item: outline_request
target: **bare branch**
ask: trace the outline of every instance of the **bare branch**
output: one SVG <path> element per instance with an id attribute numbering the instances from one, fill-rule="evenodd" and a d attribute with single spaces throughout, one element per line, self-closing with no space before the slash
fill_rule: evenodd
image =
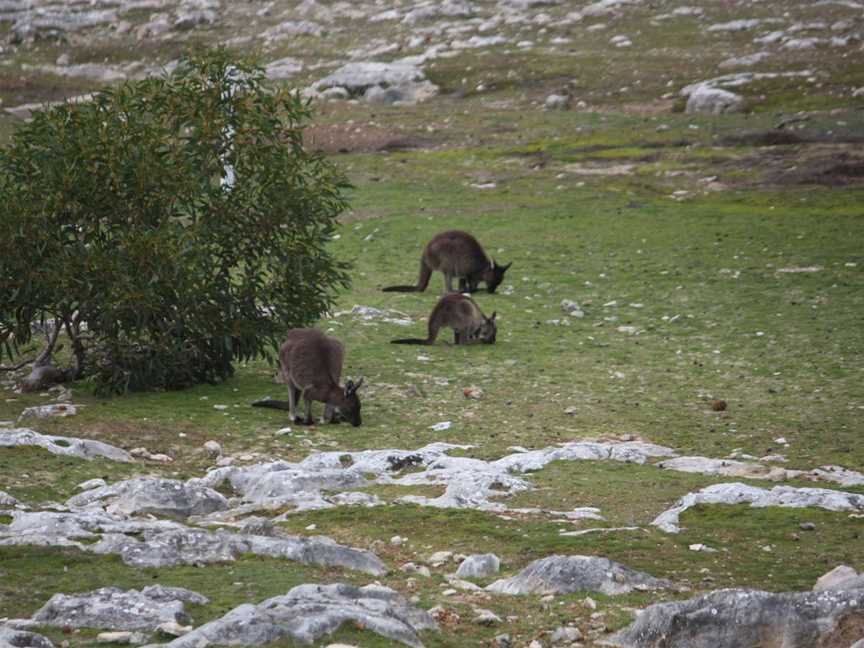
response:
<path id="1" fill-rule="evenodd" d="M 26 365 L 31 363 L 35 361 L 35 358 L 30 358 L 23 361 L 16 365 L 8 366 L 0 365 L 0 372 L 7 372 L 16 371 L 20 369 Z"/>

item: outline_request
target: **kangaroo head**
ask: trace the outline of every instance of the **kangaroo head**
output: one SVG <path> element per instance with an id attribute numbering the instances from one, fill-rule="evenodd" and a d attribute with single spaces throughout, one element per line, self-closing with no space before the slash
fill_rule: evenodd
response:
<path id="1" fill-rule="evenodd" d="M 493 259 L 490 266 L 484 274 L 484 278 L 487 286 L 487 290 L 490 294 L 494 292 L 503 280 L 505 272 L 509 269 L 512 264 L 512 262 L 505 265 L 500 265 Z"/>
<path id="2" fill-rule="evenodd" d="M 483 323 L 474 331 L 473 339 L 477 339 L 486 344 L 492 344 L 496 342 L 497 328 L 495 320 L 498 312 L 493 312 L 492 316 L 484 319 Z"/>
<path id="3" fill-rule="evenodd" d="M 339 412 L 353 427 L 357 427 L 361 425 L 361 414 L 360 416 L 361 404 L 357 392 L 364 382 L 362 376 L 356 384 L 352 380 L 347 380 L 344 392 L 343 404 L 339 405 Z"/>

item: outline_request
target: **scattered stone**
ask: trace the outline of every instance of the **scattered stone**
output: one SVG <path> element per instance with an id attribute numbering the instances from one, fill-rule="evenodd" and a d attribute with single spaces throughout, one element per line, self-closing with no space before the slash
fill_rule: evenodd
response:
<path id="1" fill-rule="evenodd" d="M 378 585 L 359 587 L 339 583 L 330 585 L 306 584 L 295 587 L 286 594 L 268 599 L 256 605 L 243 603 L 221 618 L 200 626 L 189 633 L 166 644 L 163 648 L 195 648 L 208 645 L 233 645 L 258 646 L 280 641 L 292 641 L 303 644 L 311 644 L 334 632 L 345 623 L 352 622 L 354 627 L 372 631 L 387 638 L 417 648 L 423 648 L 417 633 L 423 630 L 436 629 L 437 625 L 429 613 L 411 606 L 394 590 Z"/>
<path id="2" fill-rule="evenodd" d="M 511 639 L 509 634 L 501 634 L 494 637 L 493 642 L 493 648 L 511 648 L 512 644 Z"/>
<path id="3" fill-rule="evenodd" d="M 585 314 L 583 310 L 577 302 L 568 299 L 564 299 L 561 303 L 562 310 L 567 314 L 572 316 L 576 318 L 581 318 L 585 316 Z"/>
<path id="4" fill-rule="evenodd" d="M 582 638 L 582 634 L 577 628 L 570 626 L 563 626 L 556 629 L 551 635 L 550 639 L 553 644 L 572 643 L 578 641 Z"/>
<path id="5" fill-rule="evenodd" d="M 724 23 L 720 23 L 712 25 L 707 28 L 707 32 L 729 32 L 746 31 L 754 28 L 760 25 L 763 21 L 759 19 L 741 19 L 739 20 L 735 20 Z"/>
<path id="6" fill-rule="evenodd" d="M 182 625 L 175 622 L 165 622 L 156 627 L 157 632 L 167 636 L 178 637 L 190 633 L 194 628 L 190 625 Z"/>
<path id="7" fill-rule="evenodd" d="M 56 594 L 32 616 L 32 620 L 41 625 L 59 627 L 82 628 L 104 628 L 114 630 L 129 630 L 154 631 L 160 624 L 167 623 L 189 622 L 189 618 L 185 611 L 184 601 L 206 604 L 208 599 L 194 592 L 180 588 L 166 588 L 158 586 L 146 587 L 140 591 L 134 589 L 126 591 L 116 587 L 105 587 L 87 593 L 74 595 Z"/>
<path id="8" fill-rule="evenodd" d="M 0 491 L 0 507 L 7 508 L 14 507 L 20 505 L 19 501 L 4 491 Z"/>
<path id="9" fill-rule="evenodd" d="M 391 537 L 390 542 L 391 545 L 396 546 L 400 546 L 404 544 L 406 539 L 398 535 L 394 535 L 396 536 Z"/>
<path id="10" fill-rule="evenodd" d="M 502 619 L 492 611 L 485 609 L 479 609 L 475 610 L 476 615 L 473 620 L 473 623 L 485 626 L 493 626 L 501 623 Z"/>
<path id="11" fill-rule="evenodd" d="M 655 578 L 647 574 L 632 569 L 604 557 L 577 556 L 552 556 L 532 562 L 516 576 L 496 581 L 486 588 L 489 591 L 505 594 L 567 594 L 580 591 L 597 592 L 609 595 L 622 594 L 637 590 L 669 589 L 671 585 L 670 581 Z"/>
<path id="12" fill-rule="evenodd" d="M 685 110 L 689 114 L 705 114 L 716 115 L 743 111 L 745 107 L 745 102 L 742 96 L 722 89 L 703 86 L 690 93 Z"/>
<path id="13" fill-rule="evenodd" d="M 654 604 L 641 611 L 631 625 L 599 643 L 603 645 L 624 648 L 685 648 L 693 646 L 710 646 L 714 648 L 739 648 L 743 646 L 782 646 L 786 648 L 812 648 L 816 646 L 846 646 L 850 639 L 843 626 L 856 627 L 864 613 L 864 590 L 848 591 L 785 593 L 771 593 L 753 590 L 725 589 L 687 600 Z"/>
<path id="14" fill-rule="evenodd" d="M 449 551 L 439 551 L 434 553 L 429 557 L 428 562 L 433 566 L 440 566 L 450 561 L 453 557 L 453 552 Z"/>
<path id="15" fill-rule="evenodd" d="M 569 109 L 571 101 L 571 97 L 568 95 L 551 94 L 544 100 L 544 108 L 547 110 L 565 110 Z"/>
<path id="16" fill-rule="evenodd" d="M 499 558 L 494 554 L 476 554 L 468 557 L 463 560 L 456 572 L 456 576 L 462 578 L 486 578 L 499 572 L 500 564 Z"/>
<path id="17" fill-rule="evenodd" d="M 107 482 L 101 478 L 94 478 L 81 483 L 76 486 L 77 490 L 85 491 L 93 489 L 107 486 Z"/>
<path id="18" fill-rule="evenodd" d="M 839 590 L 859 590 L 864 589 L 864 573 L 859 573 L 851 567 L 844 565 L 840 565 L 820 577 L 816 582 L 812 591 Z"/>
<path id="19" fill-rule="evenodd" d="M 96 635 L 96 642 L 99 644 L 107 643 L 114 644 L 139 644 L 146 643 L 148 639 L 148 635 L 141 633 L 135 633 L 128 631 L 114 631 L 110 632 L 103 632 Z"/>
<path id="20" fill-rule="evenodd" d="M 721 69 L 726 69 L 742 67 L 750 67 L 757 64 L 770 57 L 770 54 L 766 52 L 759 52 L 754 54 L 738 57 L 732 57 L 721 62 L 718 66 Z"/>
<path id="21" fill-rule="evenodd" d="M 711 401 L 711 407 L 713 411 L 724 411 L 727 409 L 727 405 L 726 401 L 719 399 L 715 399 Z"/>
<path id="22" fill-rule="evenodd" d="M 220 444 L 215 441 L 212 440 L 205 442 L 204 446 L 203 446 L 205 450 L 211 458 L 218 458 L 222 456 L 222 448 Z"/>
<path id="23" fill-rule="evenodd" d="M 814 523 L 810 522 L 803 522 L 799 524 L 799 529 L 807 531 L 811 531 L 815 530 L 816 526 Z"/>
<path id="24" fill-rule="evenodd" d="M 755 508 L 773 506 L 799 508 L 816 507 L 832 511 L 850 511 L 864 513 L 864 495 L 824 489 L 777 486 L 769 490 L 759 488 L 739 483 L 724 483 L 710 486 L 680 498 L 672 508 L 660 514 L 651 524 L 669 533 L 677 533 L 681 530 L 678 525 L 680 513 L 699 504 L 735 504 L 748 503 Z"/>
<path id="25" fill-rule="evenodd" d="M 108 444 L 98 441 L 62 436 L 44 435 L 27 428 L 0 429 L 0 447 L 33 446 L 40 447 L 54 454 L 91 460 L 97 457 L 102 457 L 121 462 L 133 462 L 132 456 L 124 450 Z"/>
<path id="26" fill-rule="evenodd" d="M 55 648 L 53 643 L 47 638 L 39 634 L 6 626 L 0 621 L 0 648 Z"/>
<path id="27" fill-rule="evenodd" d="M 51 404 L 26 408 L 21 414 L 18 419 L 19 422 L 28 418 L 35 418 L 39 419 L 50 418 L 63 418 L 76 415 L 78 410 L 75 405 L 64 403 Z"/>

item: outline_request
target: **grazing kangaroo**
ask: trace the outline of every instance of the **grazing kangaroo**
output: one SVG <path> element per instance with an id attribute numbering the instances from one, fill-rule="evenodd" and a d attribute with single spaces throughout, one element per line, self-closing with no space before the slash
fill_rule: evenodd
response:
<path id="1" fill-rule="evenodd" d="M 339 385 L 344 355 L 344 347 L 340 342 L 316 329 L 291 329 L 280 349 L 279 355 L 281 379 L 288 387 L 289 402 L 288 407 L 292 422 L 312 425 L 312 401 L 320 401 L 325 403 L 323 423 L 339 422 L 335 410 L 354 427 L 361 425 L 361 403 L 356 393 L 363 383 L 363 377 L 355 384 L 349 379 L 344 388 Z M 285 409 L 284 401 L 266 399 L 255 402 L 253 406 Z M 298 401 L 301 396 L 305 404 L 305 420 L 298 417 L 296 411 Z"/>
<path id="2" fill-rule="evenodd" d="M 485 317 L 474 300 L 467 296 L 459 293 L 451 293 L 441 297 L 429 316 L 428 325 L 428 336 L 425 340 L 413 338 L 391 340 L 395 344 L 410 344 L 433 345 L 441 328 L 449 327 L 454 330 L 454 344 L 459 345 L 469 344 L 478 341 L 488 344 L 494 343 L 496 339 L 497 329 L 495 320 L 498 313 L 494 312 L 490 318 Z"/>
<path id="3" fill-rule="evenodd" d="M 445 292 L 454 292 L 452 281 L 454 277 L 459 278 L 459 292 L 476 292 L 479 282 L 485 282 L 487 291 L 493 293 L 502 281 L 505 273 L 513 263 L 501 266 L 487 256 L 482 246 L 471 234 L 460 230 L 450 230 L 438 234 L 427 243 L 421 258 L 418 282 L 416 286 L 394 286 L 382 288 L 386 292 L 423 292 L 428 285 L 432 271 L 438 271 L 444 273 L 445 285 Z"/>

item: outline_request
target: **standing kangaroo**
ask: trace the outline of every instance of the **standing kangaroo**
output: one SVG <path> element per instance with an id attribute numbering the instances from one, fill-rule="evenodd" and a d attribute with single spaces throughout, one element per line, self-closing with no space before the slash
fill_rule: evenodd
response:
<path id="1" fill-rule="evenodd" d="M 292 422 L 312 425 L 312 401 L 320 401 L 325 403 L 323 423 L 338 422 L 335 410 L 354 427 L 361 425 L 361 404 L 356 392 L 363 383 L 363 377 L 355 384 L 349 379 L 344 388 L 339 385 L 344 355 L 344 347 L 340 342 L 316 329 L 293 329 L 288 332 L 286 341 L 282 344 L 279 354 L 281 379 L 288 387 L 289 402 L 288 407 Z M 266 399 L 255 402 L 253 406 L 285 409 L 283 401 Z M 305 420 L 297 416 L 296 409 L 300 396 L 305 402 Z"/>
<path id="2" fill-rule="evenodd" d="M 482 246 L 471 234 L 460 230 L 450 230 L 438 234 L 427 243 L 421 258 L 418 282 L 416 286 L 394 286 L 382 288 L 386 292 L 423 292 L 428 285 L 432 271 L 438 271 L 444 273 L 445 285 L 445 292 L 453 292 L 452 281 L 454 277 L 459 278 L 459 292 L 476 292 L 479 282 L 485 282 L 487 291 L 493 293 L 502 281 L 505 273 L 512 263 L 501 266 L 487 256 Z"/>
<path id="3" fill-rule="evenodd" d="M 494 343 L 496 339 L 497 327 L 495 320 L 498 313 L 494 312 L 490 318 L 485 317 L 474 300 L 467 296 L 459 293 L 450 293 L 441 297 L 429 316 L 428 325 L 428 336 L 425 340 L 415 338 L 397 339 L 390 342 L 396 344 L 410 344 L 433 345 L 441 328 L 449 327 L 454 330 L 454 344 L 461 345 L 479 341 L 488 344 Z"/>

